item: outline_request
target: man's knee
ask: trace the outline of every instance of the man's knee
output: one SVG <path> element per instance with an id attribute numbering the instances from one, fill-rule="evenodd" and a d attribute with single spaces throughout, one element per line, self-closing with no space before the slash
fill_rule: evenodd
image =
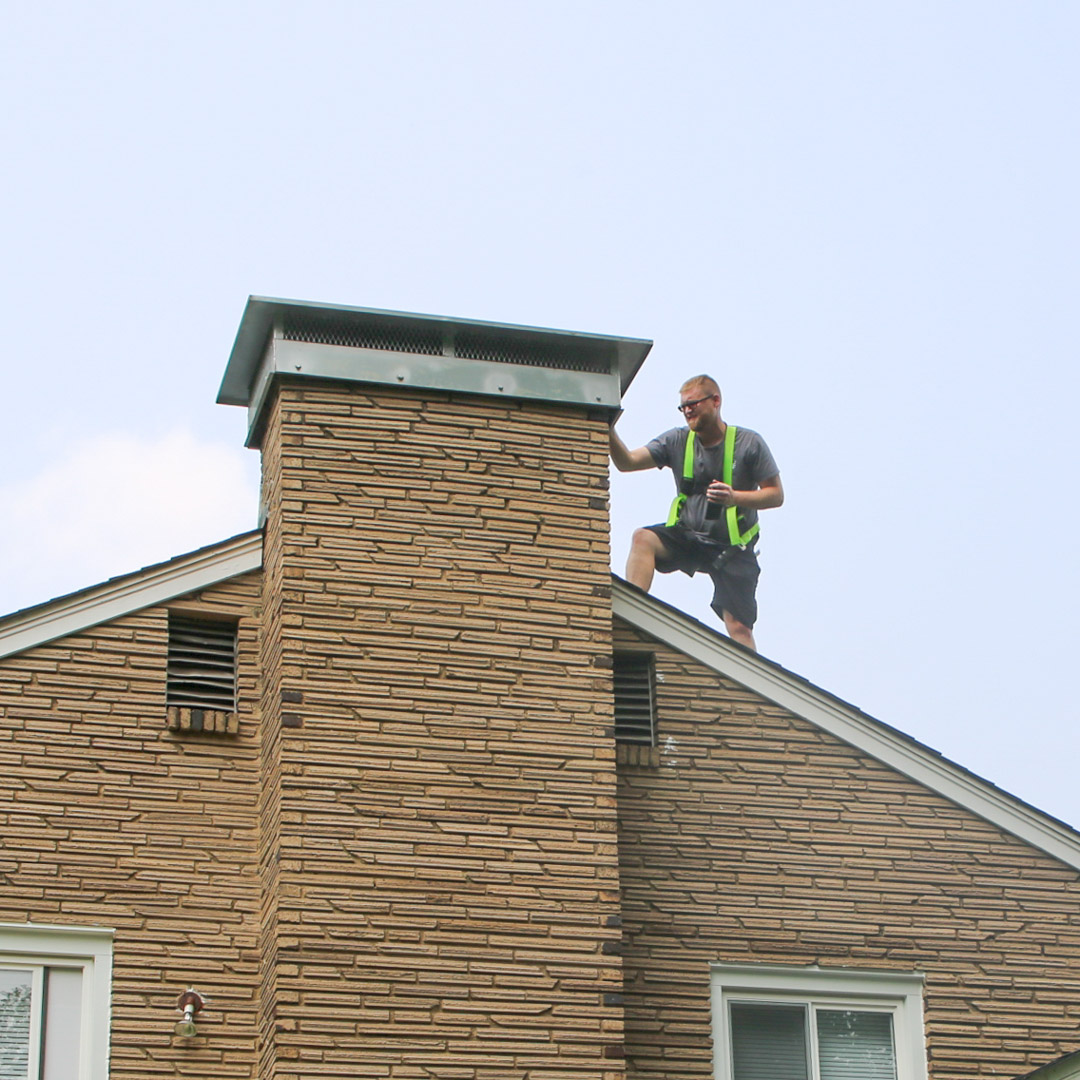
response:
<path id="1" fill-rule="evenodd" d="M 722 614 L 723 621 L 728 634 L 732 639 L 756 651 L 756 645 L 751 627 L 741 621 L 725 609 Z"/>
<path id="2" fill-rule="evenodd" d="M 660 542 L 658 537 L 655 532 L 647 528 L 637 528 L 632 535 L 632 546 L 640 548 L 644 547 L 655 552 L 659 549 Z"/>
<path id="3" fill-rule="evenodd" d="M 633 533 L 631 543 L 631 556 L 648 557 L 654 563 L 666 553 L 662 542 L 656 533 L 646 528 L 638 528 Z"/>
<path id="4" fill-rule="evenodd" d="M 656 534 L 649 529 L 641 528 L 633 533 L 626 569 L 627 580 L 632 584 L 648 592 L 650 588 L 659 556 L 663 554 L 664 548 Z"/>

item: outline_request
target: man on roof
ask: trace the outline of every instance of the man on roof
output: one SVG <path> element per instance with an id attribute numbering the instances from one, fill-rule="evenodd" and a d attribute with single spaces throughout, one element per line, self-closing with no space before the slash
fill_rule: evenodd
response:
<path id="1" fill-rule="evenodd" d="M 675 475 L 677 492 L 666 523 L 636 529 L 626 567 L 626 580 L 648 592 L 655 572 L 709 573 L 715 587 L 712 605 L 733 640 L 756 651 L 752 630 L 757 615 L 756 588 L 760 569 L 754 547 L 758 534 L 758 511 L 782 505 L 784 497 L 778 468 L 766 443 L 756 432 L 724 423 L 720 415 L 721 395 L 717 382 L 707 374 L 688 379 L 681 387 L 679 408 L 688 426 L 669 430 L 638 449 L 630 450 L 611 427 L 611 458 L 619 472 L 668 467 Z"/>

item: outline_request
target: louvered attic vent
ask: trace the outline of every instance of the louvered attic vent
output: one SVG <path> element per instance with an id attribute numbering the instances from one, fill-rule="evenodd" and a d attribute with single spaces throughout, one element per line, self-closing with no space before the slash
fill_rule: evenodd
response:
<path id="1" fill-rule="evenodd" d="M 167 706 L 188 709 L 199 709 L 231 713 L 236 711 L 236 625 L 226 622 L 194 619 L 189 617 L 170 615 L 167 666 Z"/>
<path id="2" fill-rule="evenodd" d="M 654 659 L 652 653 L 628 652 L 615 654 L 613 660 L 614 707 L 616 741 L 651 746 L 655 744 L 656 725 L 655 716 L 655 682 Z"/>

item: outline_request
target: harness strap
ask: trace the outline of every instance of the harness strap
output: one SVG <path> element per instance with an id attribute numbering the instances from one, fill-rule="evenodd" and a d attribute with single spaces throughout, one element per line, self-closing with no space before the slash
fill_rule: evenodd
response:
<path id="1" fill-rule="evenodd" d="M 671 526 L 676 524 L 693 486 L 695 431 L 688 431 L 684 454 L 682 474 L 679 481 L 679 489 L 671 505 L 666 525 Z M 735 506 L 729 506 L 726 510 L 726 519 L 729 541 L 734 546 L 744 547 L 756 537 L 760 528 L 759 523 L 755 522 L 745 533 L 739 531 L 738 510 Z M 724 445 L 723 468 L 723 482 L 731 487 L 733 478 L 736 426 L 728 424 L 726 429 Z"/>
<path id="2" fill-rule="evenodd" d="M 692 487 L 693 479 L 695 432 L 691 429 L 688 433 L 684 454 L 682 475 L 679 481 L 678 491 L 671 505 L 666 523 L 668 527 L 676 524 Z"/>
<path id="3" fill-rule="evenodd" d="M 738 509 L 733 505 L 726 509 L 726 519 L 730 543 L 736 546 L 745 547 L 759 533 L 759 523 L 755 522 L 744 534 L 739 532 Z M 733 478 L 735 433 L 737 428 L 729 424 L 726 429 L 724 449 L 723 474 L 723 482 L 731 487 Z"/>

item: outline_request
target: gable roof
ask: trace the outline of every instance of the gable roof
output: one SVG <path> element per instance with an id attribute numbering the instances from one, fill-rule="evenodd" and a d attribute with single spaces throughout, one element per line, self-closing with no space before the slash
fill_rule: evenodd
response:
<path id="1" fill-rule="evenodd" d="M 731 641 L 725 636 L 613 575 L 613 613 L 629 624 L 868 754 L 877 760 L 1080 871 L 1080 832 L 1018 799 L 909 736 L 872 717 L 777 664 Z"/>
<path id="2" fill-rule="evenodd" d="M 127 615 L 262 567 L 262 530 L 254 530 L 180 556 L 13 613 L 0 618 L 0 659 L 13 654 Z"/>
<path id="3" fill-rule="evenodd" d="M 666 644 L 789 711 L 1070 866 L 1080 871 L 1080 832 L 1011 795 L 907 735 L 874 718 L 770 660 L 740 646 L 686 614 L 613 575 L 613 614 L 638 630 Z M 262 567 L 262 531 L 254 530 L 181 556 L 0 618 L 0 659 L 144 609 Z"/>

